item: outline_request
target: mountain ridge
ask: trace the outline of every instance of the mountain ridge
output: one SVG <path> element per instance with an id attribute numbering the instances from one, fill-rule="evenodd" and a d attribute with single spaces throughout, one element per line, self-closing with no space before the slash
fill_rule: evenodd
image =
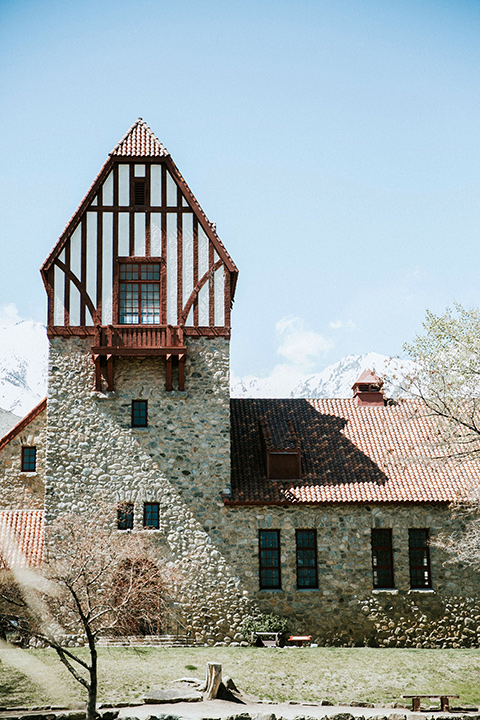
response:
<path id="1" fill-rule="evenodd" d="M 47 388 L 48 342 L 43 324 L 32 320 L 25 320 L 0 327 L 0 437 L 12 427 L 45 397 Z M 347 355 L 318 373 L 305 374 L 300 381 L 272 375 L 264 378 L 253 376 L 236 377 L 232 372 L 231 397 L 272 398 L 333 398 L 352 397 L 352 386 L 363 370 L 370 369 L 385 378 L 396 376 L 401 378 L 413 368 L 412 361 L 396 359 L 374 352 L 361 355 Z M 393 397 L 401 394 L 391 381 L 387 381 L 385 387 L 388 396 Z"/>

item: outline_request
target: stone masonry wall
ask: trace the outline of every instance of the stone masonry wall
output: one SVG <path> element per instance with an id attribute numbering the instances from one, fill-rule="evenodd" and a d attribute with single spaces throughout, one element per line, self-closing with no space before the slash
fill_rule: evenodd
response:
<path id="1" fill-rule="evenodd" d="M 0 510 L 37 509 L 43 509 L 44 501 L 45 464 L 46 415 L 45 411 L 39 415 L 25 428 L 4 447 L 0 454 Z M 36 470 L 32 472 L 23 472 L 21 467 L 22 451 L 23 446 L 36 447 Z"/>
<path id="2" fill-rule="evenodd" d="M 46 501 L 47 522 L 63 511 L 91 512 L 101 499 L 114 505 L 123 501 L 135 502 L 135 530 L 142 530 L 143 502 L 160 502 L 160 530 L 148 531 L 158 542 L 159 553 L 180 563 L 185 580 L 180 598 L 182 619 L 197 640 L 226 643 L 242 641 L 241 626 L 244 615 L 264 611 L 289 617 L 291 632 L 311 635 L 320 644 L 365 644 L 387 646 L 464 646 L 480 644 L 479 576 L 470 569 L 444 563 L 446 558 L 438 548 L 431 547 L 433 590 L 409 590 L 408 528 L 430 528 L 432 540 L 441 531 L 451 531 L 457 523 L 448 507 L 440 505 L 378 506 L 347 505 L 307 507 L 230 507 L 223 505 L 222 492 L 230 483 L 230 439 L 228 341 L 199 339 L 189 340 L 185 392 L 165 393 L 165 362 L 160 358 L 115 360 L 115 393 L 109 397 L 93 391 L 93 366 L 87 340 L 58 338 L 51 341 Z M 373 527 L 392 528 L 396 591 L 373 591 L 370 534 Z M 281 529 L 282 590 L 259 590 L 258 530 L 264 528 Z M 296 591 L 295 529 L 317 529 L 319 589 Z M 131 399 L 148 399 L 149 426 L 143 429 L 131 427 Z"/>
<path id="3" fill-rule="evenodd" d="M 263 612 L 272 612 L 290 618 L 289 630 L 296 634 L 311 634 L 317 643 L 339 645 L 365 644 L 385 646 L 459 647 L 480 645 L 480 575 L 470 568 L 446 562 L 447 558 L 439 548 L 431 545 L 432 590 L 410 590 L 408 539 L 408 528 L 429 528 L 432 541 L 438 533 L 461 528 L 461 524 L 446 505 L 367 506 L 361 505 L 333 505 L 312 507 L 260 507 L 226 508 L 227 524 L 230 529 L 230 552 L 226 549 L 225 556 L 236 573 L 243 578 L 243 586 Z M 280 529 L 282 590 L 259 590 L 258 529 Z M 371 528 L 392 528 L 395 590 L 372 590 Z M 317 529 L 318 590 L 296 590 L 296 558 L 295 529 Z"/>
<path id="4" fill-rule="evenodd" d="M 181 563 L 186 575 L 182 614 L 197 640 L 224 641 L 238 640 L 242 617 L 252 608 L 239 579 L 233 575 L 224 558 L 218 538 L 218 520 L 223 510 L 222 491 L 230 485 L 229 344 L 224 338 L 189 340 L 185 374 L 185 391 L 165 392 L 165 361 L 161 358 L 133 358 L 115 359 L 115 392 L 109 396 L 93 391 L 94 376 L 89 341 L 76 338 L 55 338 L 50 343 L 49 374 L 47 475 L 45 505 L 47 523 L 63 511 L 91 513 L 101 501 L 114 504 L 127 500 L 135 504 L 134 529 L 142 530 L 143 502 L 160 502 L 160 529 L 146 531 L 158 540 L 159 552 Z M 148 428 L 131 428 L 131 403 L 133 399 L 148 399 Z"/>

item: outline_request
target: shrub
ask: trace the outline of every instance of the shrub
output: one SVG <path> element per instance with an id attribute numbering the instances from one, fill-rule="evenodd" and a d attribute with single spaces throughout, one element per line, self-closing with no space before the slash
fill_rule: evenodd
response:
<path id="1" fill-rule="evenodd" d="M 242 624 L 242 632 L 245 637 L 249 638 L 252 633 L 259 632 L 267 632 L 286 633 L 288 624 L 288 619 L 274 614 L 260 614 L 254 617 L 252 616 L 246 616 Z"/>

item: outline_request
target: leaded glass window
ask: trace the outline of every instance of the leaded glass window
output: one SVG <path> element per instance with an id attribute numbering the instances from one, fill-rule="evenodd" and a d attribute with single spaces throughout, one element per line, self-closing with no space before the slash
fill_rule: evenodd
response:
<path id="1" fill-rule="evenodd" d="M 260 589 L 276 589 L 281 588 L 280 553 L 280 530 L 259 530 L 259 560 L 260 582 Z"/>
<path id="2" fill-rule="evenodd" d="M 121 263 L 120 268 L 119 305 L 119 324 L 160 324 L 160 263 Z"/>

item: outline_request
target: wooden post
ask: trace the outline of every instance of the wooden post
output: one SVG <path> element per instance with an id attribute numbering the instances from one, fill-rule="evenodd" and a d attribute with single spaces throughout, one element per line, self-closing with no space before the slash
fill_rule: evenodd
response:
<path id="1" fill-rule="evenodd" d="M 184 391 L 184 374 L 185 358 L 185 354 L 183 353 L 178 356 L 179 363 L 178 368 L 178 388 L 180 391 Z"/>
<path id="2" fill-rule="evenodd" d="M 172 391 L 172 355 L 167 353 L 166 358 L 166 391 L 168 392 Z"/>
<path id="3" fill-rule="evenodd" d="M 107 356 L 107 391 L 113 392 L 114 388 L 114 381 L 113 383 L 114 374 L 113 357 L 111 354 Z"/>
<path id="4" fill-rule="evenodd" d="M 95 375 L 95 390 L 97 391 L 101 391 L 101 377 L 100 356 L 98 355 L 94 355 Z"/>
<path id="5" fill-rule="evenodd" d="M 222 664 L 207 662 L 206 671 L 206 681 L 205 700 L 211 700 L 216 699 L 220 685 L 222 681 Z"/>

